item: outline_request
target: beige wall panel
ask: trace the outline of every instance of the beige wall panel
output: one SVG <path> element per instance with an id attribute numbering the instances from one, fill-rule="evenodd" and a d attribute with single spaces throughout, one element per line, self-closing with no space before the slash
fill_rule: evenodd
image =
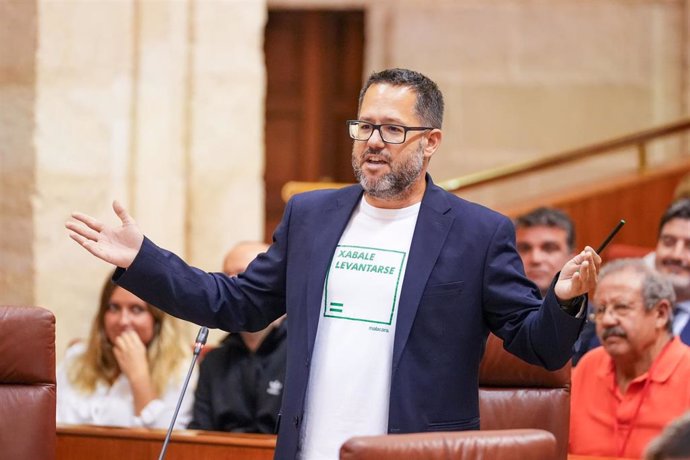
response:
<path id="1" fill-rule="evenodd" d="M 681 30 L 685 30 L 686 32 L 683 36 L 682 48 L 683 54 L 681 61 L 681 70 L 678 72 L 680 76 L 680 80 L 683 86 L 683 112 L 687 114 L 690 110 L 690 84 L 687 83 L 690 81 L 690 31 L 690 5 L 690 0 L 683 0 L 685 14 L 683 19 L 681 17 Z"/>
<path id="2" fill-rule="evenodd" d="M 37 44 L 36 3 L 31 1 L 20 2 L 0 2 L 0 304 L 30 304 L 34 302 L 33 277 L 34 270 L 33 221 L 31 198 L 35 184 L 35 149 L 33 144 L 35 89 L 35 71 L 34 60 Z"/>
<path id="3" fill-rule="evenodd" d="M 407 2 L 408 5 L 387 9 L 390 16 L 389 39 L 391 65 L 412 68 L 428 75 L 433 79 L 453 83 L 472 81 L 501 81 L 510 77 L 516 45 L 515 41 L 520 11 L 509 4 L 482 5 L 446 4 L 436 7 L 428 7 Z"/>
<path id="4" fill-rule="evenodd" d="M 63 224 L 73 210 L 78 210 L 89 213 L 110 223 L 116 222 L 109 205 L 113 198 L 121 198 L 126 205 L 128 198 L 121 193 L 127 189 L 125 170 L 129 155 L 132 63 L 132 5 L 128 2 L 60 2 L 44 1 L 39 6 L 39 48 L 36 57 L 37 76 L 36 91 L 35 143 L 37 160 L 36 189 L 32 199 L 34 219 L 35 277 L 33 281 L 36 294 L 35 302 L 54 311 L 57 318 L 57 353 L 61 356 L 69 340 L 75 337 L 85 337 L 97 305 L 101 285 L 111 268 L 88 255 L 66 236 Z"/>
<path id="5" fill-rule="evenodd" d="M 35 186 L 35 151 L 32 140 L 33 132 L 33 109 L 35 93 L 32 88 L 26 85 L 6 83 L 0 86 L 0 304 L 31 304 L 36 300 L 33 287 L 34 263 L 34 225 L 31 201 Z M 4 66 L 0 73 L 14 71 Z"/>
<path id="6" fill-rule="evenodd" d="M 515 75 L 518 80 L 544 83 L 563 81 L 594 83 L 605 82 L 619 82 L 629 84 L 649 84 L 653 43 L 651 37 L 655 19 L 651 14 L 654 9 L 665 7 L 641 3 L 613 1 L 594 2 L 527 2 L 520 11 L 516 22 Z"/>
<path id="7" fill-rule="evenodd" d="M 417 69 L 437 80 L 447 98 L 444 145 L 432 163 L 431 170 L 437 179 L 445 179 L 493 166 L 502 165 L 600 140 L 676 119 L 683 114 L 682 97 L 684 85 L 679 68 L 683 52 L 682 33 L 682 2 L 635 2 L 601 1 L 596 2 L 546 1 L 458 2 L 442 1 L 429 3 L 406 1 L 396 5 L 382 4 L 371 8 L 378 13 L 370 17 L 370 29 L 386 31 L 388 49 L 381 51 L 381 43 L 373 44 L 376 56 L 386 60 L 385 66 L 402 66 Z M 653 148 L 652 153 L 656 158 L 677 155 L 677 149 Z"/>
<path id="8" fill-rule="evenodd" d="M 146 234 L 160 245 L 185 256 L 186 172 L 187 147 L 184 143 L 188 105 L 188 80 L 191 76 L 187 65 L 189 49 L 188 24 L 191 19 L 186 1 L 169 2 L 138 2 L 135 21 L 134 79 L 133 110 L 133 131 L 131 140 L 129 189 L 131 211 Z"/>
<path id="9" fill-rule="evenodd" d="M 647 104 L 650 96 L 648 88 L 615 86 L 588 87 L 584 86 L 565 87 L 487 85 L 482 87 L 465 87 L 460 93 L 448 98 L 460 109 L 449 113 L 446 126 L 458 128 L 447 133 L 442 150 L 432 163 L 432 170 L 438 179 L 447 179 L 456 175 L 508 164 L 601 140 L 614 134 L 623 134 L 632 129 L 647 127 L 651 122 L 651 108 Z"/>
<path id="10" fill-rule="evenodd" d="M 188 261 L 210 271 L 218 271 L 224 254 L 237 241 L 263 239 L 263 149 L 265 73 L 263 58 L 263 33 L 267 15 L 264 1 L 237 0 L 225 2 L 198 2 L 195 7 L 193 55 L 191 102 L 190 150 L 188 228 Z"/>
<path id="11" fill-rule="evenodd" d="M 548 197 L 554 194 L 572 192 L 579 186 L 604 181 L 611 176 L 611 171 L 615 171 L 617 174 L 636 171 L 637 165 L 636 151 L 631 148 L 605 158 L 594 158 L 571 165 L 560 167 L 544 172 L 537 177 L 531 176 L 519 177 L 500 183 L 490 184 L 472 189 L 462 191 L 459 195 L 466 199 L 477 202 L 499 211 L 521 205 L 526 202 L 536 200 L 540 197 Z M 628 215 L 620 218 L 630 218 Z"/>

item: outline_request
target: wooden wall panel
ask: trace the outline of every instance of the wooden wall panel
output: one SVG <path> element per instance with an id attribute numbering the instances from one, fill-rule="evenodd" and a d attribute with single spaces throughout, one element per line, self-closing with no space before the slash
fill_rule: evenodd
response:
<path id="1" fill-rule="evenodd" d="M 362 83 L 364 38 L 364 12 L 350 10 L 270 10 L 265 37 L 265 50 L 267 74 L 266 123 L 265 132 L 266 158 L 265 164 L 266 204 L 265 208 L 266 216 L 265 235 L 268 240 L 280 219 L 284 206 L 280 193 L 283 185 L 289 180 L 312 181 L 335 181 L 354 182 L 350 160 L 352 142 L 347 134 L 345 120 L 356 117 L 358 93 Z"/>
<path id="2" fill-rule="evenodd" d="M 568 213 L 575 223 L 578 249 L 588 244 L 596 248 L 620 219 L 626 219 L 626 224 L 614 240 L 617 243 L 654 247 L 656 243 L 659 219 L 672 200 L 675 189 L 682 177 L 690 171 L 690 159 L 642 174 L 632 174 L 601 184 L 592 185 L 567 194 L 555 195 L 533 200 L 510 208 L 499 208 L 498 210 L 513 218 L 538 206 L 552 206 L 562 209 Z"/>

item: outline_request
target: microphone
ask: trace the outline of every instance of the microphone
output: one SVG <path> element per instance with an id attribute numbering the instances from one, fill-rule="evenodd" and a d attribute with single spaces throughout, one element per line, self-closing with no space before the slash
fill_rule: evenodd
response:
<path id="1" fill-rule="evenodd" d="M 168 446 L 175 422 L 185 394 L 190 378 L 199 355 L 207 340 L 209 332 L 208 327 L 201 327 L 196 337 L 195 342 L 192 361 L 183 384 L 172 419 L 169 426 L 158 460 L 163 460 Z"/>

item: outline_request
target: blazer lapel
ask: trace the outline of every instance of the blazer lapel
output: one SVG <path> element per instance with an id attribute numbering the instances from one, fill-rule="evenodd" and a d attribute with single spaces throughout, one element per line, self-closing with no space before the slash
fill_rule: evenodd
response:
<path id="1" fill-rule="evenodd" d="M 324 284 L 335 249 L 342 235 L 354 209 L 359 202 L 363 192 L 361 186 L 357 185 L 343 189 L 331 206 L 324 211 L 322 221 L 323 225 L 315 234 L 312 246 L 307 289 L 307 310 L 308 356 L 311 357 L 316 336 L 317 328 L 321 312 Z"/>
<path id="2" fill-rule="evenodd" d="M 434 185 L 431 179 L 427 174 L 427 189 L 421 204 L 409 254 L 400 300 L 395 333 L 393 357 L 393 371 L 397 368 L 401 356 L 409 335 L 423 293 L 428 279 L 444 244 L 454 218 L 447 213 L 450 209 L 445 191 Z"/>

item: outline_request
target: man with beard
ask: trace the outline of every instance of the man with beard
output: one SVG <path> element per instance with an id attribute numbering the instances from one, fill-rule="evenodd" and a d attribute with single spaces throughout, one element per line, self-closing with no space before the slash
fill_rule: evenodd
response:
<path id="1" fill-rule="evenodd" d="M 670 282 L 640 259 L 618 259 L 602 268 L 594 297 L 596 329 L 602 345 L 586 354 L 574 370 L 572 376 L 569 453 L 581 455 L 640 458 L 649 442 L 672 420 L 690 409 L 690 349 L 671 333 L 672 307 L 675 296 Z"/>
<path id="2" fill-rule="evenodd" d="M 657 245 L 654 253 L 647 260 L 653 263 L 657 270 L 665 276 L 673 285 L 676 296 L 676 303 L 674 307 L 674 314 L 673 331 L 675 335 L 679 335 L 683 343 L 690 344 L 690 199 L 675 200 L 666 210 L 660 221 Z"/>
<path id="3" fill-rule="evenodd" d="M 567 262 L 542 301 L 533 284 L 527 280 L 515 248 L 514 227 L 508 218 L 437 188 L 426 171 L 442 140 L 443 98 L 436 84 L 420 73 L 404 69 L 392 69 L 372 74 L 360 92 L 358 118 L 346 123 L 353 142 L 352 162 L 359 184 L 337 190 L 321 190 L 297 195 L 290 200 L 268 251 L 258 256 L 241 276 L 230 278 L 197 270 L 145 238 L 125 209 L 117 202 L 112 206 L 122 222 L 121 227 L 107 227 L 91 217 L 76 212 L 66 225 L 72 238 L 97 257 L 120 267 L 114 277 L 118 283 L 167 311 L 194 322 L 231 331 L 260 329 L 287 312 L 289 320 L 287 369 L 275 457 L 279 459 L 337 460 L 340 445 L 353 435 L 479 429 L 478 369 L 488 331 L 502 338 L 507 349 L 527 361 L 554 370 L 566 364 L 584 321 L 585 294 L 595 286 L 601 258 L 588 247 Z"/>

